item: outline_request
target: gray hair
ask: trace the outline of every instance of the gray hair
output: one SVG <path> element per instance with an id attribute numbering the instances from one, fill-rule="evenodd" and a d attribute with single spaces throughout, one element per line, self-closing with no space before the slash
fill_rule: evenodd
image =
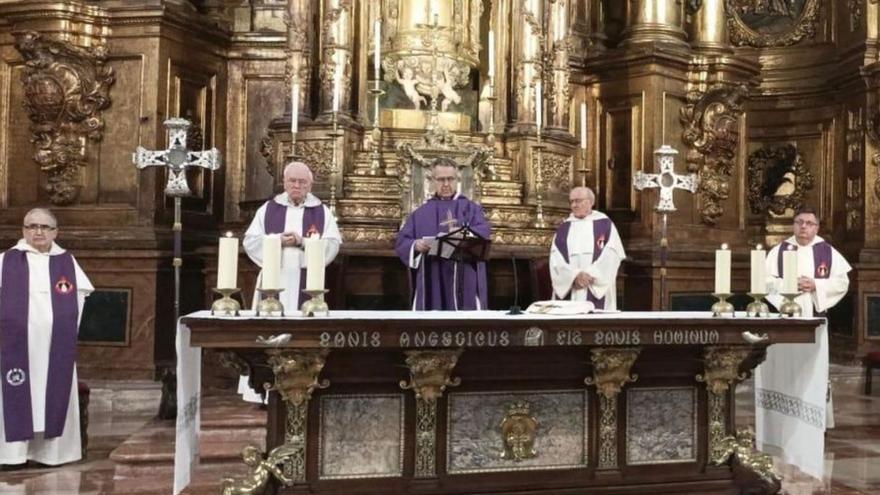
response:
<path id="1" fill-rule="evenodd" d="M 596 198 L 595 194 L 591 188 L 584 186 L 577 186 L 570 191 L 570 193 L 573 193 L 578 191 L 583 190 L 586 192 L 588 198 L 594 203 Z"/>
<path id="2" fill-rule="evenodd" d="M 58 228 L 58 223 L 57 218 L 50 210 L 46 208 L 38 207 L 39 208 L 34 208 L 30 210 L 26 213 L 24 217 L 24 221 L 26 222 L 27 218 L 34 214 L 38 213 L 42 213 L 49 217 L 53 223 L 52 227 Z"/>
<path id="3" fill-rule="evenodd" d="M 310 182 L 314 182 L 314 175 L 310 168 L 304 162 L 296 161 L 291 161 L 284 167 L 283 171 L 282 178 L 288 174 L 288 171 L 292 170 L 295 168 L 304 168 L 308 173 L 309 178 Z"/>

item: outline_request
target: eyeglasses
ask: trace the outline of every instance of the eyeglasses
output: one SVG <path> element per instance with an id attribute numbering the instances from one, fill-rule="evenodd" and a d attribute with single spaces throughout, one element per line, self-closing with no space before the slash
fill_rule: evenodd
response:
<path id="1" fill-rule="evenodd" d="M 455 181 L 457 179 L 454 177 L 436 177 L 433 179 L 435 182 L 444 183 L 450 183 Z"/>
<path id="2" fill-rule="evenodd" d="M 54 231 L 58 228 L 56 227 L 43 224 L 30 224 L 22 226 L 25 229 L 31 231 L 35 231 L 39 230 L 44 231 Z"/>
<path id="3" fill-rule="evenodd" d="M 810 221 L 804 220 L 796 220 L 795 219 L 794 224 L 798 226 L 815 227 L 819 225 L 818 223 Z"/>
<path id="4" fill-rule="evenodd" d="M 307 179 L 289 179 L 285 179 L 286 183 L 304 186 L 308 185 L 311 182 Z"/>

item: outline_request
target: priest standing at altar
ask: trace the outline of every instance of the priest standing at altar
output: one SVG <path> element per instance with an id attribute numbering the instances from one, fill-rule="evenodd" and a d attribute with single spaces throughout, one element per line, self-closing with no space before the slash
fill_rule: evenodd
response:
<path id="1" fill-rule="evenodd" d="M 549 264 L 554 297 L 561 299 L 592 302 L 597 309 L 616 310 L 616 284 L 617 272 L 621 262 L 626 256 L 618 231 L 609 217 L 603 213 L 592 209 L 595 201 L 595 196 L 592 190 L 586 187 L 577 187 L 571 190 L 569 197 L 571 215 L 558 227 L 552 243 Z"/>
<path id="2" fill-rule="evenodd" d="M 465 225 L 481 237 L 488 239 L 491 235 L 491 227 L 484 216 L 482 207 L 458 192 L 458 167 L 455 161 L 442 157 L 434 160 L 431 165 L 433 186 L 435 194 L 409 216 L 397 236 L 395 251 L 402 261 L 410 270 L 415 291 L 411 307 L 415 310 L 472 310 L 487 309 L 487 285 L 486 266 L 484 261 L 470 262 L 457 262 L 429 254 L 432 240 L 439 235 Z"/>
<path id="3" fill-rule="evenodd" d="M 252 261 L 263 268 L 263 242 L 266 235 L 275 234 L 281 237 L 281 261 L 280 282 L 283 290 L 278 296 L 286 313 L 297 312 L 304 297 L 301 292 L 305 288 L 306 270 L 303 239 L 317 233 L 325 242 L 324 264 L 329 265 L 338 253 L 342 240 L 335 216 L 326 205 L 310 192 L 314 179 L 312 171 L 303 162 L 291 162 L 286 165 L 283 172 L 283 182 L 284 192 L 273 197 L 259 208 L 244 236 L 243 247 Z M 263 400 L 247 386 L 246 380 L 241 380 L 238 391 L 243 394 L 245 399 L 253 402 Z M 261 273 L 257 279 L 253 303 L 255 310 L 260 299 Z"/>
<path id="4" fill-rule="evenodd" d="M 79 324 L 85 299 L 94 288 L 72 255 L 53 241 L 58 235 L 56 218 L 48 209 L 37 208 L 25 214 L 22 231 L 23 237 L 15 246 L 0 255 L 0 365 L 2 384 L 0 395 L 0 465 L 25 464 L 29 459 L 50 466 L 81 460 L 81 438 L 76 366 L 76 348 Z"/>
<path id="5" fill-rule="evenodd" d="M 768 347 L 766 361 L 755 370 L 756 420 L 756 431 L 759 450 L 780 457 L 787 463 L 795 465 L 808 474 L 818 479 L 823 479 L 824 455 L 824 435 L 826 428 L 833 427 L 832 405 L 828 378 L 829 362 L 828 330 L 827 321 L 817 328 L 813 344 L 776 344 Z M 847 292 L 851 267 L 844 257 L 818 234 L 820 222 L 815 210 L 805 206 L 796 213 L 793 223 L 794 235 L 770 250 L 766 258 L 768 301 L 778 309 L 782 303 L 783 284 L 785 251 L 796 253 L 788 267 L 796 272 L 796 291 L 800 294 L 795 299 L 805 317 L 824 317 L 827 310 L 837 304 Z"/>

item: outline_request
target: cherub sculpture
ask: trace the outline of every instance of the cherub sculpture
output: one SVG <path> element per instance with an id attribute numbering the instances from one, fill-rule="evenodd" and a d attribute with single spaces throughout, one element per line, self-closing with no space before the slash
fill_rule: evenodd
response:
<path id="1" fill-rule="evenodd" d="M 279 466 L 288 457 L 296 451 L 298 447 L 291 445 L 284 445 L 274 448 L 265 459 L 261 459 L 260 450 L 251 444 L 242 450 L 242 456 L 244 463 L 250 467 L 250 471 L 243 479 L 224 478 L 221 482 L 221 495 L 252 495 L 265 486 L 269 479 L 270 474 L 286 485 L 292 484 L 293 480 L 287 477 Z"/>
<path id="2" fill-rule="evenodd" d="M 398 67 L 397 81 L 401 86 L 407 96 L 414 105 L 416 110 L 420 109 L 423 103 L 427 105 L 427 101 L 424 96 L 421 95 L 416 88 L 418 82 L 415 76 L 414 71 L 411 67 L 404 67 Z"/>

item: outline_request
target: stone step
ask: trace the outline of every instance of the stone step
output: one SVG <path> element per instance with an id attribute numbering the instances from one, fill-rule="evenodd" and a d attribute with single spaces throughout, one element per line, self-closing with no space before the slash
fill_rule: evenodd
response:
<path id="1" fill-rule="evenodd" d="M 90 389 L 89 411 L 93 414 L 102 413 L 111 413 L 115 415 L 124 415 L 153 414 L 157 413 L 161 394 L 161 383 L 149 380 L 84 380 L 88 385 Z"/>

